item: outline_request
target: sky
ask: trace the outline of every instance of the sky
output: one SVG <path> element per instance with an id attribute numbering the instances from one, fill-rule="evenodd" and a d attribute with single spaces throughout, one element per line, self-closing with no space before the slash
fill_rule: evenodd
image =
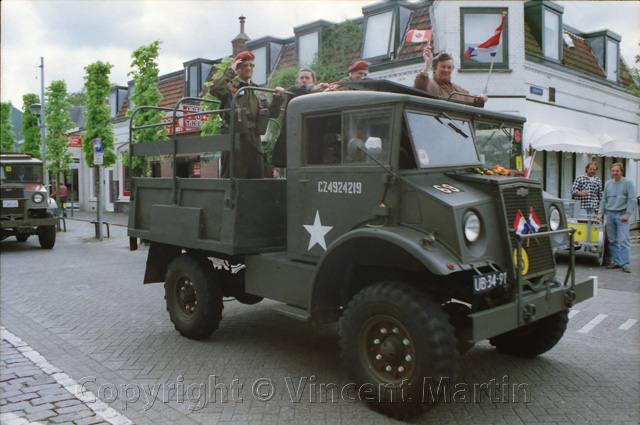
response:
<path id="1" fill-rule="evenodd" d="M 293 28 L 320 19 L 337 22 L 362 16 L 362 7 L 377 1 L 257 1 L 201 0 L 197 1 L 143 0 L 132 1 L 74 0 L 2 0 L 1 5 L 1 98 L 3 102 L 10 101 L 17 109 L 23 109 L 22 96 L 27 93 L 40 93 L 40 57 L 44 58 L 45 88 L 54 80 L 66 80 L 69 93 L 80 91 L 84 84 L 84 67 L 99 60 L 114 65 L 110 77 L 111 84 L 124 85 L 132 78 L 126 75 L 131 69 L 131 53 L 140 46 L 147 45 L 156 40 L 162 41 L 159 58 L 160 75 L 181 70 L 184 62 L 198 58 L 217 59 L 231 54 L 231 41 L 239 32 L 238 16 L 243 15 L 247 18 L 245 32 L 253 40 L 268 36 L 287 38 L 294 36 Z M 622 36 L 621 53 L 628 65 L 635 66 L 635 56 L 640 54 L 640 1 L 556 1 L 565 8 L 563 23 L 584 32 L 608 29 Z"/>

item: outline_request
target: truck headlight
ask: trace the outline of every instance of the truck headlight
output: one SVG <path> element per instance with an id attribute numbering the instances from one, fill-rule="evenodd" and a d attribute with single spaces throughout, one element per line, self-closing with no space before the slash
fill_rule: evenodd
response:
<path id="1" fill-rule="evenodd" d="M 37 204 L 41 203 L 44 201 L 44 197 L 43 194 L 39 193 L 35 193 L 32 197 L 33 202 Z"/>
<path id="2" fill-rule="evenodd" d="M 470 211 L 465 214 L 463 222 L 464 224 L 464 232 L 465 238 L 468 243 L 472 243 L 478 240 L 481 232 L 481 223 L 479 218 L 477 214 Z"/>
<path id="3" fill-rule="evenodd" d="M 552 205 L 549 209 L 549 225 L 551 230 L 554 231 L 558 229 L 560 227 L 561 223 L 561 216 L 559 211 L 558 208 Z"/>

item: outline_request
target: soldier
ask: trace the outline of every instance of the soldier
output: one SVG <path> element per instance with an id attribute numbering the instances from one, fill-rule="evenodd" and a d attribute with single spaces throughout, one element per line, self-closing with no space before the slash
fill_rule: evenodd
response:
<path id="1" fill-rule="evenodd" d="M 331 84 L 325 91 L 334 91 L 353 90 L 341 85 L 342 82 L 354 81 L 358 81 L 364 79 L 368 76 L 369 72 L 369 64 L 365 61 L 360 60 L 355 62 L 348 68 L 349 76 Z"/>
<path id="2" fill-rule="evenodd" d="M 275 118 L 279 116 L 283 98 L 284 89 L 277 86 L 271 102 L 263 92 L 250 90 L 243 91 L 235 103 L 237 110 L 244 109 L 246 113 L 246 133 L 241 132 L 240 141 L 240 149 L 236 149 L 234 157 L 234 178 L 264 178 L 263 150 L 261 144 L 261 136 L 265 133 L 269 118 Z M 232 64 L 221 76 L 214 80 L 209 92 L 221 101 L 220 109 L 226 109 L 230 107 L 234 95 L 241 88 L 247 86 L 259 87 L 251 79 L 253 74 L 255 55 L 248 51 L 243 51 L 236 56 Z M 230 178 L 230 152 L 223 152 L 221 178 Z M 226 114 L 225 119 L 227 130 L 228 131 L 230 117 Z"/>

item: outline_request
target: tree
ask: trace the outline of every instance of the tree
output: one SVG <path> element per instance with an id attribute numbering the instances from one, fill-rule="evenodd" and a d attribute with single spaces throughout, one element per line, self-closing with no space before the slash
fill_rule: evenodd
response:
<path id="1" fill-rule="evenodd" d="M 66 136 L 67 131 L 75 127 L 75 125 L 72 121 L 69 114 L 70 105 L 67 99 L 67 87 L 65 82 L 61 80 L 57 80 L 52 82 L 45 92 L 46 98 L 45 120 L 48 133 L 45 140 L 47 165 L 46 169 L 56 176 L 56 181 L 60 186 L 62 173 L 69 171 L 72 160 L 72 155 L 68 151 L 68 139 Z M 62 208 L 58 208 L 58 212 L 62 215 Z M 56 189 L 60 194 L 59 185 Z"/>
<path id="2" fill-rule="evenodd" d="M 114 138 L 113 125 L 111 122 L 111 110 L 108 104 L 109 95 L 111 86 L 109 82 L 109 77 L 110 71 L 113 65 L 98 61 L 85 67 L 86 74 L 84 78 L 85 82 L 84 90 L 86 94 L 86 107 L 84 114 L 86 121 L 85 126 L 86 132 L 83 138 L 83 148 L 85 160 L 88 167 L 94 167 L 93 148 L 93 140 L 97 138 L 101 138 L 103 147 L 103 166 L 108 167 L 116 163 L 118 157 L 114 152 Z"/>
<path id="3" fill-rule="evenodd" d="M 85 86 L 79 91 L 74 93 L 70 93 L 68 96 L 67 100 L 68 100 L 72 107 L 85 106 L 86 106 L 88 94 Z"/>
<path id="4" fill-rule="evenodd" d="M 12 106 L 11 102 L 2 102 L 0 105 L 0 117 L 1 125 L 0 123 L 1 139 L 0 150 L 10 152 L 14 151 L 15 139 L 13 132 L 13 126 L 11 122 L 11 116 Z"/>
<path id="5" fill-rule="evenodd" d="M 360 57 L 359 54 L 361 50 L 363 35 L 363 31 L 361 25 L 352 21 L 346 21 L 346 22 L 325 27 L 322 32 L 322 45 L 318 54 L 312 62 L 311 67 L 316 72 L 317 82 L 326 82 L 331 83 L 340 79 L 345 76 L 345 72 L 351 64 L 353 60 Z"/>
<path id="6" fill-rule="evenodd" d="M 132 53 L 133 62 L 130 66 L 134 69 L 127 74 L 134 77 L 135 89 L 130 99 L 136 107 L 145 106 L 158 106 L 163 97 L 157 87 L 159 80 L 159 73 L 157 60 L 159 55 L 159 47 L 162 42 L 158 40 L 147 46 L 142 46 Z M 133 135 L 132 143 L 138 143 L 163 140 L 168 135 L 165 127 L 152 128 L 137 130 Z M 139 112 L 135 115 L 133 125 L 137 126 L 157 124 L 165 116 L 162 111 L 148 109 Z M 146 157 L 132 157 L 132 176 L 149 175 L 149 164 Z M 133 110 L 129 109 L 126 116 L 132 116 Z"/>
<path id="7" fill-rule="evenodd" d="M 29 106 L 33 104 L 38 104 L 40 101 L 38 94 L 30 93 L 23 96 L 22 131 L 19 133 L 25 138 L 20 151 L 30 153 L 40 159 L 41 154 L 41 132 L 38 117 L 30 111 Z"/>
<path id="8" fill-rule="evenodd" d="M 223 121 L 219 114 L 211 114 L 208 119 L 201 127 L 201 136 L 210 136 L 219 134 Z M 232 63 L 233 59 L 232 57 L 224 57 L 220 64 L 216 65 L 216 72 L 210 81 L 203 84 L 208 87 L 211 86 L 214 80 L 222 75 L 227 68 L 229 68 Z M 215 104 L 208 102 L 201 102 L 201 106 L 206 110 L 219 110 L 219 104 Z M 208 93 L 207 93 L 203 99 L 219 101 L 217 98 Z"/>
<path id="9" fill-rule="evenodd" d="M 633 83 L 626 88 L 626 91 L 629 93 L 640 97 L 640 86 L 637 84 L 640 84 L 640 70 L 636 67 L 632 67 L 627 70 L 624 74 L 625 77 L 632 79 Z M 635 62 L 636 64 L 640 63 L 640 55 L 636 55 Z"/>

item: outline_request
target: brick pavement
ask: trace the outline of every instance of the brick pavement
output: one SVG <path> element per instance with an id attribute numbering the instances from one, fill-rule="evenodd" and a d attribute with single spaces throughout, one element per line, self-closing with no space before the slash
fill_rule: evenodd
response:
<path id="1" fill-rule="evenodd" d="M 353 403 L 338 397 L 338 403 L 323 400 L 322 384 L 335 383 L 341 387 L 350 383 L 339 358 L 338 338 L 335 324 L 316 328 L 276 315 L 269 300 L 252 307 L 227 301 L 219 331 L 205 341 L 191 341 L 179 336 L 168 319 L 164 306 L 162 285 L 141 285 L 146 251 L 129 252 L 125 227 L 115 227 L 111 241 L 96 242 L 91 224 L 75 219 L 68 222 L 69 232 L 60 234 L 54 251 L 39 250 L 36 242 L 2 244 L 1 325 L 26 344 L 22 350 L 38 352 L 48 364 L 105 401 L 106 405 L 136 424 L 190 423 L 199 424 L 287 423 L 292 424 L 317 423 L 326 424 L 363 422 L 384 424 L 399 423 L 370 411 L 362 402 Z M 597 298 L 575 306 L 566 335 L 553 350 L 531 361 L 498 354 L 486 341 L 478 344 L 461 359 L 461 383 L 472 390 L 476 384 L 493 382 L 529 385 L 530 400 L 500 402 L 478 393 L 479 400 L 444 403 L 412 423 L 484 423 L 553 424 L 604 423 L 637 424 L 640 420 L 638 408 L 640 325 L 628 322 L 640 318 L 640 293 L 607 289 L 600 290 Z M 3 339 L 0 373 L 2 384 L 2 421 L 56 423 L 57 418 L 74 413 L 70 408 L 87 413 L 94 398 L 80 400 L 53 378 L 57 372 L 43 371 L 16 346 Z M 11 366 L 5 359 L 33 367 L 33 380 L 41 379 L 40 391 L 65 390 L 72 398 L 57 401 L 44 399 L 37 390 L 6 396 L 22 378 L 7 372 Z M 630 276 L 593 267 L 587 262 L 579 260 L 579 275 L 598 275 L 602 286 L 614 287 L 614 280 Z M 44 410 L 56 411 L 56 416 L 39 419 L 28 417 L 26 409 L 37 404 Z M 251 391 L 259 381 L 276 391 L 269 400 Z M 32 269 L 27 277 L 12 263 L 25 258 Z M 634 246 L 633 267 L 640 267 L 640 247 Z M 586 332 L 580 332 L 601 314 L 607 317 Z M 203 397 L 217 386 L 216 399 Z M 27 393 L 39 395 L 35 398 L 13 399 Z"/>

